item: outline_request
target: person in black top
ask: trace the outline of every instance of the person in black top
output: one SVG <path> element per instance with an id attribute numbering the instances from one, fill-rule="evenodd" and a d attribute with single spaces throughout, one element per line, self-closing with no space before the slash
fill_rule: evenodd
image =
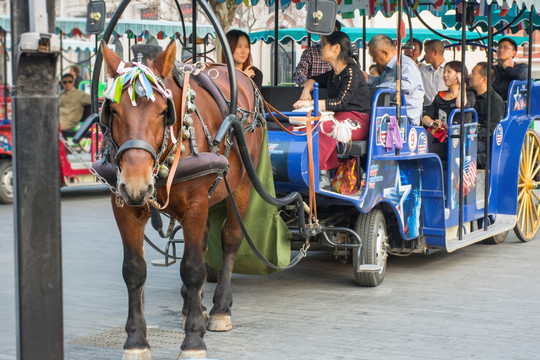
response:
<path id="1" fill-rule="evenodd" d="M 443 79 L 445 84 L 449 90 L 439 92 L 436 96 L 431 105 L 425 109 L 422 120 L 423 125 L 428 129 L 428 142 L 430 142 L 430 152 L 437 153 L 443 162 L 447 159 L 447 137 L 435 138 L 434 136 L 443 129 L 448 129 L 448 122 L 451 112 L 456 109 L 460 109 L 461 99 L 461 91 L 465 89 L 466 93 L 464 108 L 473 108 L 475 101 L 475 95 L 473 91 L 468 90 L 466 84 L 461 84 L 461 61 L 451 61 L 446 64 L 444 68 Z M 465 113 L 465 122 L 472 122 L 472 113 Z M 453 123 L 459 123 L 461 116 L 460 114 L 456 114 L 453 119 Z M 468 72 L 465 66 L 465 79 L 468 79 Z"/>
<path id="2" fill-rule="evenodd" d="M 233 54 L 234 63 L 236 68 L 242 71 L 251 78 L 257 87 L 261 90 L 263 79 L 263 75 L 261 71 L 253 65 L 250 46 L 250 38 L 245 32 L 238 30 L 230 30 L 226 35 L 230 47 Z M 223 54 L 223 61 L 225 61 L 225 57 Z"/>
<path id="3" fill-rule="evenodd" d="M 487 117 L 488 105 L 488 99 L 487 95 L 488 87 L 487 77 L 488 71 L 488 62 L 479 62 L 472 70 L 469 79 L 470 87 L 474 89 L 476 93 L 476 101 L 474 107 L 477 113 L 478 119 L 478 147 L 477 151 L 478 157 L 478 168 L 484 168 L 486 163 L 486 146 L 487 142 L 486 129 L 488 121 Z M 490 122 L 489 133 L 491 137 L 498 123 L 505 116 L 505 105 L 503 100 L 499 94 L 495 91 L 491 91 L 490 100 Z M 491 70 L 491 79 L 493 79 L 495 71 L 492 65 Z"/>
<path id="4" fill-rule="evenodd" d="M 319 164 L 320 170 L 329 170 L 338 167 L 336 138 L 342 141 L 356 141 L 366 139 L 369 134 L 371 105 L 369 89 L 363 74 L 352 56 L 351 42 L 347 34 L 340 31 L 335 31 L 325 39 L 322 50 L 322 58 L 333 66 L 331 71 L 313 77 L 304 83 L 304 89 L 299 100 L 293 105 L 295 109 L 314 105 L 311 95 L 313 85 L 316 81 L 321 88 L 327 88 L 328 99 L 319 100 L 319 110 L 324 111 L 333 111 L 336 121 L 327 121 L 320 124 L 319 141 Z M 350 138 L 344 139 L 336 134 L 342 133 L 350 134 Z M 323 171 L 322 175 L 329 175 Z"/>
<path id="5" fill-rule="evenodd" d="M 497 65 L 495 65 L 495 79 L 492 85 L 493 89 L 507 102 L 508 91 L 510 84 L 513 80 L 526 80 L 528 67 L 526 63 L 515 63 L 514 58 L 517 52 L 517 44 L 512 38 L 504 38 L 499 41 L 497 49 Z"/>

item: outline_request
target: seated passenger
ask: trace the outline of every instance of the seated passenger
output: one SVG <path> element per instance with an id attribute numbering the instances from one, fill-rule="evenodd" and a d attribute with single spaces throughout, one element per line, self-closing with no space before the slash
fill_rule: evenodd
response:
<path id="1" fill-rule="evenodd" d="M 328 170 L 336 168 L 338 164 L 336 140 L 328 135 L 333 133 L 336 128 L 346 128 L 345 132 L 350 132 L 352 138 L 344 140 L 364 140 L 368 136 L 370 124 L 370 100 L 369 89 L 362 73 L 352 55 L 350 38 L 346 34 L 340 31 L 335 31 L 325 39 L 322 49 L 322 59 L 331 63 L 333 69 L 328 72 L 311 78 L 303 84 L 304 89 L 300 98 L 292 107 L 299 108 L 313 105 L 311 94 L 315 81 L 323 88 L 327 88 L 328 99 L 319 100 L 319 110 L 324 111 L 334 111 L 337 124 L 331 121 L 327 121 L 320 125 L 319 140 L 319 165 L 321 172 L 321 188 L 330 188 L 330 174 Z"/>
<path id="2" fill-rule="evenodd" d="M 488 62 L 479 62 L 472 70 L 469 79 L 470 86 L 476 93 L 476 101 L 474 107 L 477 113 L 478 119 L 478 146 L 477 150 L 478 156 L 478 168 L 484 168 L 486 161 L 486 148 L 487 138 L 485 133 L 487 125 L 487 111 L 488 107 L 487 100 L 488 83 L 487 82 Z M 503 100 L 499 94 L 493 90 L 490 97 L 490 125 L 489 132 L 491 137 L 498 123 L 505 116 L 505 105 Z M 491 66 L 491 83 L 495 76 L 495 70 Z"/>
<path id="3" fill-rule="evenodd" d="M 496 75 L 492 87 L 505 101 L 507 100 L 509 85 L 514 80 L 526 80 L 528 67 L 526 63 L 515 63 L 514 58 L 517 52 L 517 44 L 512 38 L 504 38 L 499 41 L 497 49 L 497 65 L 495 65 L 495 71 Z"/>
<path id="4" fill-rule="evenodd" d="M 252 79 L 255 84 L 260 89 L 262 88 L 263 76 L 262 72 L 257 68 L 253 64 L 251 53 L 250 42 L 249 36 L 245 32 L 238 30 L 230 30 L 226 35 L 230 47 L 233 54 L 234 63 L 236 68 L 242 71 Z M 226 60 L 223 54 L 223 61 L 227 61 Z"/>
<path id="5" fill-rule="evenodd" d="M 371 64 L 369 68 L 369 75 L 372 76 L 376 77 L 380 76 L 381 72 L 379 69 L 378 65 L 374 63 L 375 64 Z"/>
<path id="6" fill-rule="evenodd" d="M 319 35 L 321 41 L 304 50 L 296 67 L 293 76 L 293 80 L 297 85 L 302 86 L 308 80 L 314 76 L 327 72 L 331 70 L 331 65 L 321 58 L 321 52 L 324 40 L 326 36 L 324 35 Z M 334 31 L 340 31 L 342 24 L 336 19 L 335 24 Z"/>
<path id="7" fill-rule="evenodd" d="M 448 129 L 448 118 L 453 110 L 461 108 L 461 92 L 463 87 L 466 93 L 464 108 L 473 108 L 475 101 L 475 96 L 473 92 L 467 89 L 466 83 L 461 86 L 461 61 L 451 61 L 444 66 L 443 80 L 448 89 L 447 91 L 442 91 L 438 93 L 430 106 L 426 108 L 422 121 L 423 125 L 428 129 L 428 143 L 430 143 L 430 152 L 437 153 L 443 162 L 447 159 L 447 134 L 444 136 L 443 129 Z M 472 113 L 465 113 L 465 122 L 472 122 Z M 458 113 L 453 119 L 454 123 L 459 123 L 461 117 Z M 468 79 L 468 72 L 465 66 L 465 79 Z"/>
<path id="8" fill-rule="evenodd" d="M 396 89 L 396 83 L 397 77 L 396 73 L 397 57 L 397 50 L 392 40 L 387 35 L 381 34 L 377 34 L 368 42 L 369 53 L 375 63 L 384 70 L 379 77 L 370 76 L 368 73 L 364 72 L 365 78 L 369 86 L 385 88 Z M 424 90 L 419 69 L 415 62 L 407 56 L 402 56 L 402 77 L 401 88 L 405 98 L 408 119 L 410 124 L 415 125 L 419 125 L 423 106 Z"/>
<path id="9" fill-rule="evenodd" d="M 74 87 L 74 83 L 75 79 L 73 75 L 68 73 L 62 75 L 61 82 L 64 90 L 60 93 L 59 100 L 59 117 L 60 127 L 65 137 L 69 135 L 68 131 L 71 131 L 80 121 L 83 114 L 85 104 L 86 105 L 90 105 L 91 101 L 91 96 L 87 93 Z"/>

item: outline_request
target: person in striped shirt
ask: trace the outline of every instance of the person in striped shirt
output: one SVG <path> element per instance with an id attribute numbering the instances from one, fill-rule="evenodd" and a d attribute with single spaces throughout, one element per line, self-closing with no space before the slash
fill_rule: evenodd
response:
<path id="1" fill-rule="evenodd" d="M 305 50 L 302 54 L 299 62 L 296 67 L 295 71 L 293 75 L 293 80 L 297 85 L 302 86 L 308 80 L 313 77 L 330 71 L 332 68 L 331 64 L 323 60 L 322 61 L 321 51 L 322 47 L 321 45 L 324 41 L 325 36 L 320 34 L 321 41 L 313 46 Z M 337 31 L 341 31 L 341 24 L 337 19 L 333 30 Z"/>

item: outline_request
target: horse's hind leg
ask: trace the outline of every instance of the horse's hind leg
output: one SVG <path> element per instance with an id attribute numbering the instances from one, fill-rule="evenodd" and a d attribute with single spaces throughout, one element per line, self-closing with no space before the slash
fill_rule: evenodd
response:
<path id="1" fill-rule="evenodd" d="M 202 209 L 198 211 L 190 211 L 183 220 L 184 242 L 184 255 L 180 265 L 180 272 L 183 283 L 182 294 L 184 301 L 183 311 L 185 318 L 184 330 L 186 335 L 181 347 L 180 359 L 206 358 L 206 346 L 203 339 L 206 330 L 201 305 L 202 288 L 206 273 L 204 255 L 206 245 L 207 227 L 199 225 L 206 223 L 208 208 Z"/>
<path id="2" fill-rule="evenodd" d="M 149 343 L 146 338 L 146 324 L 143 309 L 143 294 L 147 271 L 143 248 L 144 228 L 150 214 L 147 207 L 140 208 L 126 207 L 120 208 L 116 207 L 113 199 L 113 210 L 123 242 L 123 246 L 124 254 L 122 272 L 123 276 L 128 292 L 128 300 L 129 306 L 128 317 L 125 328 L 128 336 L 124 345 L 124 351 L 123 360 L 147 360 L 151 359 Z"/>
<path id="3" fill-rule="evenodd" d="M 231 307 L 233 302 L 231 284 L 231 280 L 235 257 L 243 239 L 243 234 L 235 215 L 230 199 L 227 199 L 227 219 L 221 234 L 223 255 L 223 264 L 220 277 L 214 293 L 213 302 L 213 307 L 210 312 L 207 330 L 214 331 L 227 331 L 232 329 L 231 316 Z M 245 180 L 235 189 L 234 196 L 235 202 L 242 219 L 247 211 L 250 195 L 250 182 Z"/>

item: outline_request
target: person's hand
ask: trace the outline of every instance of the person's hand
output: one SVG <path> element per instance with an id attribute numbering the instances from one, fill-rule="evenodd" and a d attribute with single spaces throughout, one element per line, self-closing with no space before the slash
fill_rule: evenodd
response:
<path id="1" fill-rule="evenodd" d="M 311 92 L 306 88 L 304 88 L 299 99 L 300 100 L 312 100 Z"/>
<path id="2" fill-rule="evenodd" d="M 305 107 L 313 106 L 313 101 L 311 100 L 301 99 L 299 100 L 293 104 L 293 108 L 297 109 Z"/>
<path id="3" fill-rule="evenodd" d="M 244 73 L 250 77 L 251 78 L 253 78 L 255 75 L 255 71 L 254 73 L 253 67 L 254 66 L 250 65 L 244 70 Z"/>
<path id="4" fill-rule="evenodd" d="M 445 123 L 438 119 L 434 120 L 431 126 L 433 130 L 440 129 L 446 129 L 447 127 L 447 125 Z"/>
<path id="5" fill-rule="evenodd" d="M 513 67 L 514 65 L 514 63 L 513 58 L 509 58 L 503 62 L 499 62 L 499 63 L 505 70 L 508 67 Z"/>

